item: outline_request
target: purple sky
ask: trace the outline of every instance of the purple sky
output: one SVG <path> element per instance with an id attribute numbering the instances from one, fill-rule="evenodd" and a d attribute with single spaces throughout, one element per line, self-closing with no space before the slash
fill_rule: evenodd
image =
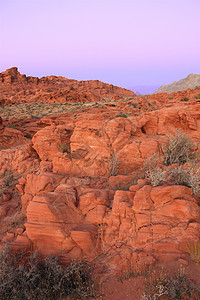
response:
<path id="1" fill-rule="evenodd" d="M 1 22 L 0 35 L 0 72 L 16 65 L 21 73 L 40 77 L 48 75 L 59 75 L 80 80 L 95 79 L 125 87 L 131 87 L 137 85 L 156 85 L 167 84 L 185 77 L 190 73 L 200 74 L 200 0 L 0 0 L 0 18 Z"/>

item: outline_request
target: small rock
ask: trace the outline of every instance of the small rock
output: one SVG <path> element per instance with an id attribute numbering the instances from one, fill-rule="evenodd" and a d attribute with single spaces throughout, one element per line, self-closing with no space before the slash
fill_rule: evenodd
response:
<path id="1" fill-rule="evenodd" d="M 9 201 L 12 197 L 11 193 L 7 192 L 4 192 L 2 196 L 2 198 L 4 202 Z"/>
<path id="2" fill-rule="evenodd" d="M 129 187 L 129 191 L 134 192 L 138 191 L 140 188 L 139 186 L 133 185 Z"/>
<path id="3" fill-rule="evenodd" d="M 178 262 L 182 264 L 183 265 L 188 266 L 190 264 L 185 260 L 180 258 L 179 260 L 178 258 Z"/>

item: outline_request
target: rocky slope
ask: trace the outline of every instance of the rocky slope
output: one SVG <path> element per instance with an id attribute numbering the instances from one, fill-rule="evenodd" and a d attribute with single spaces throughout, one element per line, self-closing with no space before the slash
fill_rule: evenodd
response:
<path id="1" fill-rule="evenodd" d="M 33 77 L 26 76 L 19 73 L 17 67 L 12 67 L 14 68 L 9 69 L 4 72 L 0 73 L 0 104 L 8 103 L 31 102 L 48 102 L 52 103 L 57 102 L 84 102 L 99 101 L 103 99 L 108 97 L 117 99 L 120 97 L 125 96 L 130 97 L 135 95 L 132 91 L 128 91 L 128 90 L 104 83 L 97 80 L 79 81 L 67 79 L 63 77 L 49 76 L 41 78 Z"/>
<path id="2" fill-rule="evenodd" d="M 190 74 L 185 78 L 168 85 L 164 85 L 159 88 L 156 92 L 157 93 L 170 93 L 168 94 L 175 92 L 186 90 L 189 88 L 191 89 L 195 89 L 196 87 L 200 86 L 200 75 L 196 74 Z"/>
<path id="3" fill-rule="evenodd" d="M 0 214 L 0 235 L 2 248 L 6 242 L 13 249 L 24 249 L 37 250 L 44 255 L 55 253 L 66 263 L 73 259 L 82 259 L 95 260 L 105 266 L 114 273 L 163 261 L 184 259 L 190 261 L 187 246 L 188 242 L 200 239 L 200 216 L 199 197 L 193 193 L 191 188 L 181 185 L 177 185 L 172 181 L 163 181 L 157 186 L 153 186 L 148 179 L 144 179 L 144 165 L 149 156 L 155 153 L 162 156 L 162 149 L 167 143 L 169 134 L 176 134 L 178 129 L 185 133 L 197 144 L 196 148 L 200 149 L 200 105 L 199 101 L 200 87 L 194 91 L 189 90 L 171 94 L 159 94 L 131 99 L 122 97 L 117 100 L 111 99 L 107 101 L 67 110 L 62 113 L 36 118 L 32 117 L 21 119 L 19 115 L 6 117 L 0 120 L 1 143 L 0 158 L 1 191 Z M 6 103 L 3 109 L 7 109 Z M 166 166 L 161 166 L 165 170 Z"/>

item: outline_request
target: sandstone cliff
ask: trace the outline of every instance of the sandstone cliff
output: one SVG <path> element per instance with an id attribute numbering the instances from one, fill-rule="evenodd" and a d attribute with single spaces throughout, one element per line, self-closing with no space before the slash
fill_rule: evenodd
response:
<path id="1" fill-rule="evenodd" d="M 122 96 L 120 101 L 113 99 L 102 104 L 76 109 L 59 115 L 22 119 L 18 116 L 11 116 L 0 119 L 0 138 L 1 142 L 0 157 L 0 182 L 1 186 L 0 225 L 1 246 L 7 243 L 12 249 L 24 249 L 37 250 L 44 255 L 56 253 L 64 263 L 76 259 L 97 260 L 114 272 L 119 272 L 140 266 L 151 264 L 157 261 L 185 259 L 189 260 L 187 241 L 198 240 L 200 233 L 200 215 L 199 198 L 192 189 L 169 180 L 162 181 L 158 186 L 153 186 L 149 180 L 144 178 L 144 165 L 149 156 L 155 153 L 160 157 L 163 148 L 167 143 L 169 134 L 176 134 L 178 128 L 196 143 L 196 150 L 200 148 L 200 105 L 198 97 L 200 88 L 194 91 L 190 90 L 171 94 L 159 94 L 131 99 Z M 173 167 L 160 164 L 160 168 L 165 171 Z"/>
<path id="2" fill-rule="evenodd" d="M 131 91 L 98 81 L 99 80 L 79 81 L 68 79 L 63 77 L 49 76 L 40 78 L 34 77 L 28 77 L 19 73 L 17 68 L 14 67 L 4 72 L 0 73 L 0 103 L 32 102 L 84 102 L 99 101 L 105 98 L 112 97 L 116 98 L 123 96 L 135 96 L 135 94 Z"/>

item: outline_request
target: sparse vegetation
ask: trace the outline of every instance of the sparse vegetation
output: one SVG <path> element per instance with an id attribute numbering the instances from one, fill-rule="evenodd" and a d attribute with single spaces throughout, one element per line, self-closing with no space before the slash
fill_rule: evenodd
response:
<path id="1" fill-rule="evenodd" d="M 192 260 L 196 263 L 200 263 L 200 240 L 196 240 L 198 241 L 189 241 L 187 245 L 187 250 Z"/>
<path id="2" fill-rule="evenodd" d="M 156 186 L 158 186 L 161 182 L 165 180 L 166 172 L 167 171 L 162 170 L 162 169 L 158 167 L 153 170 L 146 171 L 146 178 L 150 179 L 151 185 L 155 187 Z"/>
<path id="3" fill-rule="evenodd" d="M 119 162 L 118 161 L 115 153 L 111 153 L 110 158 L 108 158 L 107 165 L 108 163 L 109 174 L 110 176 L 114 176 L 117 175 L 117 170 Z"/>
<path id="4" fill-rule="evenodd" d="M 81 109 L 90 107 L 94 107 L 97 105 L 95 102 L 89 103 L 85 103 L 79 102 L 81 103 L 74 102 L 52 103 L 35 102 L 31 103 L 14 103 L 11 105 L 8 104 L 3 106 L 0 106 L 0 114 L 2 118 L 7 118 L 9 119 L 14 117 L 15 116 L 19 117 L 21 120 L 25 118 L 30 117 L 37 119 L 38 119 L 46 115 L 52 116 L 55 115 L 68 112 L 76 111 Z M 14 128 L 17 126 L 14 124 L 10 124 L 9 127 Z"/>
<path id="5" fill-rule="evenodd" d="M 17 183 L 18 177 L 19 176 L 15 176 L 12 172 L 12 171 L 6 169 L 0 176 L 1 181 L 0 186 L 0 198 L 5 192 L 9 192 L 10 189 L 14 189 L 15 184 Z"/>
<path id="6" fill-rule="evenodd" d="M 190 101 L 189 100 L 189 98 L 188 97 L 184 97 L 180 100 L 184 102 Z"/>
<path id="7" fill-rule="evenodd" d="M 9 124 L 8 127 L 11 128 L 16 128 L 16 125 L 12 124 Z"/>
<path id="8" fill-rule="evenodd" d="M 71 153 L 71 150 L 70 143 L 62 143 L 59 147 L 59 151 L 62 153 L 69 153 L 67 154 Z"/>
<path id="9" fill-rule="evenodd" d="M 144 293 L 142 296 L 142 300 L 154 300 L 161 299 L 178 300 L 182 300 L 189 299 L 198 300 L 200 297 L 200 287 L 193 281 L 189 278 L 186 277 L 183 270 L 181 270 L 178 274 L 174 276 L 170 276 L 161 272 L 162 273 L 155 272 L 151 274 L 150 280 L 146 284 L 146 288 Z"/>
<path id="10" fill-rule="evenodd" d="M 166 172 L 158 166 L 159 161 L 159 157 L 155 154 L 151 156 L 146 160 L 144 168 L 145 170 L 145 177 L 149 179 L 153 187 L 154 186 L 158 186 L 161 182 L 165 180 Z"/>
<path id="11" fill-rule="evenodd" d="M 4 189 L 4 188 L 8 188 L 15 185 L 16 181 L 16 179 L 13 173 L 11 173 L 13 172 L 6 169 L 2 175 L 0 176 L 2 179 L 2 184 L 1 188 Z"/>
<path id="12" fill-rule="evenodd" d="M 195 165 L 190 163 L 186 166 L 179 165 L 174 168 L 175 169 L 170 170 L 170 174 L 169 175 L 173 178 L 174 178 L 175 183 L 179 185 L 184 185 L 190 187 L 195 195 L 199 196 L 200 190 L 200 171 L 199 167 L 195 166 Z"/>
<path id="13" fill-rule="evenodd" d="M 23 252 L 13 254 L 8 248 L 3 248 L 0 253 L 0 299 L 13 300 L 23 299 L 30 300 L 36 299 L 41 300 L 59 299 L 66 296 L 71 295 L 80 299 L 84 299 L 95 296 L 95 285 L 91 275 L 92 269 L 86 262 L 72 262 L 69 266 L 65 267 L 61 266 L 57 257 L 53 256 L 49 256 L 42 260 L 41 260 L 36 252 L 27 258 Z"/>
<path id="14" fill-rule="evenodd" d="M 171 135 L 170 134 L 168 143 L 166 147 L 163 147 L 163 158 L 164 164 L 168 166 L 175 163 L 181 164 L 185 164 L 187 162 L 191 161 L 195 161 L 197 158 L 197 152 L 193 149 L 197 146 L 195 144 L 186 134 L 182 133 L 178 130 L 177 129 L 176 135 Z"/>
<path id="15" fill-rule="evenodd" d="M 181 165 L 179 165 L 174 168 L 170 170 L 170 176 L 175 179 L 174 180 L 177 185 L 183 185 L 188 186 L 188 171 Z"/>
<path id="16" fill-rule="evenodd" d="M 194 99 L 200 99 L 200 93 L 196 95 L 195 94 Z"/>
<path id="17" fill-rule="evenodd" d="M 25 133 L 24 135 L 27 139 L 31 139 L 32 138 L 30 133 Z"/>
<path id="18" fill-rule="evenodd" d="M 134 108 L 137 108 L 138 104 L 138 103 L 133 102 L 129 104 L 131 105 L 130 106 Z"/>
<path id="19" fill-rule="evenodd" d="M 156 154 L 149 157 L 146 161 L 144 167 L 145 173 L 145 177 L 150 179 L 152 186 L 157 186 L 163 181 L 170 179 L 174 180 L 175 184 L 180 185 L 184 185 L 191 188 L 195 195 L 199 196 L 200 190 L 200 169 L 196 163 L 198 160 L 198 153 L 196 149 L 195 150 L 196 145 L 187 135 L 177 131 L 177 135 L 170 135 L 168 144 L 163 148 L 163 157 L 160 157 Z M 162 163 L 168 166 L 175 164 L 172 168 L 165 168 L 165 171 L 162 167 Z"/>
<path id="20" fill-rule="evenodd" d="M 116 117 L 120 117 L 127 118 L 127 115 L 125 113 L 121 112 L 117 114 Z"/>

